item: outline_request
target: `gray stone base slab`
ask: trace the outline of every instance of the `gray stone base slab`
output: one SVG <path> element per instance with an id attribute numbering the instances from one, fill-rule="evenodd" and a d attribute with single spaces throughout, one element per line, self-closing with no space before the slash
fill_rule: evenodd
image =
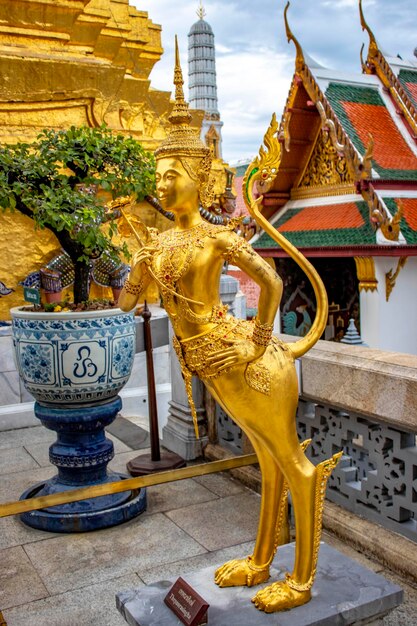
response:
<path id="1" fill-rule="evenodd" d="M 257 610 L 250 600 L 262 586 L 251 588 L 238 587 L 221 589 L 214 584 L 214 575 L 215 567 L 206 568 L 196 572 L 182 575 L 189 585 L 209 603 L 208 624 L 214 626 L 344 626 L 351 624 L 377 624 L 380 618 L 402 602 L 403 593 L 401 588 L 322 542 L 312 600 L 305 605 L 286 612 L 267 614 Z M 181 623 L 162 601 L 176 579 L 158 581 L 141 589 L 116 594 L 117 607 L 130 626 L 181 626 Z M 279 548 L 278 554 L 273 563 L 270 582 L 283 577 L 284 572 L 291 571 L 294 558 L 294 544 L 288 544 Z"/>

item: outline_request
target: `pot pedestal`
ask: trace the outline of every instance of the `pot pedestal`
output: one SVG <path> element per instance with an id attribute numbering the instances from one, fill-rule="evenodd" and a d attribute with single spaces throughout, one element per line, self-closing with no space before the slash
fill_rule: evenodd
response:
<path id="1" fill-rule="evenodd" d="M 121 407 L 121 397 L 117 397 L 103 403 L 78 407 L 70 406 L 58 407 L 35 402 L 35 415 L 45 427 L 57 433 L 57 440 L 50 446 L 50 462 L 58 468 L 58 474 L 48 480 L 31 487 L 23 493 L 20 499 L 43 496 L 79 488 L 122 480 L 129 476 L 108 471 L 107 465 L 114 455 L 114 449 L 112 441 L 106 438 L 104 427 L 113 422 Z M 22 521 L 31 527 L 52 532 L 81 532 L 95 530 L 115 525 L 129 520 L 138 515 L 146 509 L 146 490 L 131 490 L 126 492 L 113 494 L 25 513 L 21 515 Z"/>

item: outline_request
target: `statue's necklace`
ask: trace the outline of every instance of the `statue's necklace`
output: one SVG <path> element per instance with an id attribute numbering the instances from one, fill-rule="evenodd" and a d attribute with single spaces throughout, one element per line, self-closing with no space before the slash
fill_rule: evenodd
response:
<path id="1" fill-rule="evenodd" d="M 193 259 L 196 248 L 203 248 L 206 237 L 215 237 L 219 228 L 205 222 L 202 222 L 191 228 L 186 230 L 173 230 L 165 231 L 160 239 L 161 247 L 157 272 L 158 278 L 164 283 L 171 287 L 175 286 L 178 281 L 188 270 Z"/>

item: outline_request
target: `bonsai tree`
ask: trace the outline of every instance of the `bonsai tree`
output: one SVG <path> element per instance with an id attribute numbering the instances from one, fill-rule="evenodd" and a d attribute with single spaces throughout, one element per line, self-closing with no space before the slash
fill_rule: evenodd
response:
<path id="1" fill-rule="evenodd" d="M 76 304 L 88 300 L 90 260 L 104 254 L 117 259 L 121 251 L 128 256 L 126 246 L 118 247 L 112 240 L 117 230 L 115 219 L 118 215 L 109 211 L 106 201 L 111 193 L 112 199 L 133 195 L 139 202 L 153 193 L 155 176 L 153 155 L 143 149 L 139 143 L 132 138 L 113 134 L 105 125 L 98 128 L 76 127 L 61 131 L 43 130 L 36 142 L 2 146 L 0 153 L 0 207 L 4 210 L 18 211 L 32 218 L 36 228 L 47 228 L 54 233 L 61 246 L 73 262 L 75 275 L 74 286 L 74 300 Z"/>

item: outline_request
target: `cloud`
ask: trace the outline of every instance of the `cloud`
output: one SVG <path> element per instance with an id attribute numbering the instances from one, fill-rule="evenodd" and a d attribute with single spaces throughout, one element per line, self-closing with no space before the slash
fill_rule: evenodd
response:
<path id="1" fill-rule="evenodd" d="M 344 10 L 346 7 L 358 9 L 358 0 L 322 0 L 322 6 L 337 10 Z M 367 9 L 371 6 L 376 4 L 377 0 L 366 0 L 366 7 Z"/>
<path id="2" fill-rule="evenodd" d="M 207 15 L 205 19 L 211 26 L 215 35 L 217 80 L 219 108 L 224 125 L 222 131 L 224 157 L 230 161 L 252 155 L 257 152 L 273 111 L 280 115 L 287 96 L 294 68 L 295 49 L 292 43 L 288 46 L 283 19 L 285 0 L 260 0 L 256 3 L 251 0 L 203 0 Z M 319 0 L 315 2 L 292 0 L 288 15 L 291 28 L 305 51 L 318 62 L 337 71 L 360 73 L 359 52 L 363 42 L 367 48 L 369 39 L 367 33 L 362 32 L 359 19 L 358 0 Z M 178 34 L 185 81 L 187 81 L 188 33 L 197 18 L 196 11 L 199 5 L 198 0 L 130 0 L 131 4 L 148 13 L 151 20 L 162 25 L 162 42 L 165 52 L 160 62 L 156 64 L 151 76 L 152 87 L 172 91 L 174 48 L 174 33 Z M 417 44 L 415 25 L 415 0 L 362 0 L 365 17 L 382 49 L 387 50 L 394 56 L 398 53 L 405 59 L 415 59 L 413 51 Z"/>

